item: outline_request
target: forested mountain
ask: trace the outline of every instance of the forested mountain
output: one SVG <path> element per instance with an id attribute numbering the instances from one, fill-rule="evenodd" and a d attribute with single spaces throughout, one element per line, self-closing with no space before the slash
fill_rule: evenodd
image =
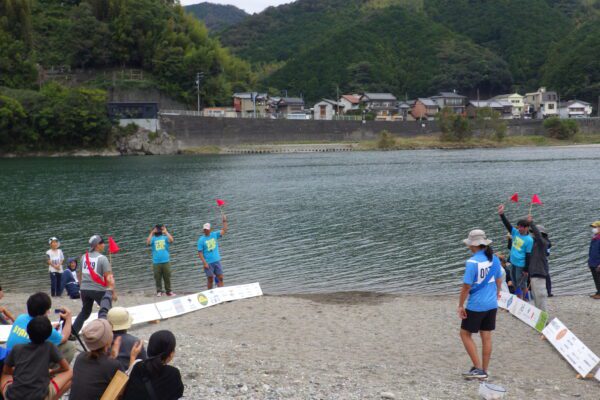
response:
<path id="1" fill-rule="evenodd" d="M 52 66 L 68 66 L 74 69 L 136 68 L 147 72 L 160 88 L 181 99 L 195 99 L 195 76 L 197 71 L 204 71 L 203 97 L 208 104 L 225 102 L 230 99 L 232 91 L 245 89 L 252 81 L 250 68 L 247 63 L 229 54 L 216 39 L 209 37 L 207 29 L 174 0 L 67 0 L 60 2 L 52 0 L 0 0 L 0 85 L 16 88 L 36 88 L 37 73 L 35 64 L 46 70 Z"/>
<path id="2" fill-rule="evenodd" d="M 231 5 L 223 5 L 206 2 L 202 2 L 202 3 L 190 5 L 184 7 L 185 11 L 192 14 L 204 23 L 210 31 L 219 31 L 243 21 L 249 15 L 243 10 Z"/>
<path id="3" fill-rule="evenodd" d="M 337 85 L 344 91 L 388 90 L 411 97 L 428 95 L 435 91 L 456 89 L 472 95 L 478 90 L 485 96 L 512 90 L 523 92 L 536 89 L 541 85 L 553 85 L 570 97 L 576 96 L 594 102 L 600 61 L 597 17 L 600 0 L 506 0 L 496 1 L 474 0 L 299 0 L 249 17 L 221 34 L 221 41 L 236 54 L 254 63 L 266 87 L 291 90 L 296 94 L 303 94 L 310 100 L 333 96 Z"/>
<path id="4" fill-rule="evenodd" d="M 0 0 L 0 152 L 98 147 L 110 146 L 111 138 L 121 133 L 110 123 L 106 110 L 107 93 L 104 89 L 111 87 L 159 89 L 180 100 L 191 103 L 196 101 L 196 72 L 204 72 L 201 84 L 201 94 L 204 104 L 229 104 L 232 93 L 255 86 L 249 63 L 231 55 L 216 39 L 210 37 L 205 26 L 173 0 Z M 85 81 L 78 81 L 79 76 L 90 77 Z M 129 78 L 124 78 L 124 71 L 130 71 Z"/>

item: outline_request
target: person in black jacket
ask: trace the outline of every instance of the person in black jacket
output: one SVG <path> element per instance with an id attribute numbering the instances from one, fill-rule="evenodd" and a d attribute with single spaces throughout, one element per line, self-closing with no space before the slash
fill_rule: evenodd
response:
<path id="1" fill-rule="evenodd" d="M 175 354 L 176 340 L 172 332 L 165 330 L 154 332 L 150 337 L 147 352 L 148 358 L 146 361 L 138 362 L 132 369 L 127 386 L 124 392 L 122 400 L 176 400 L 183 396 L 184 388 L 180 372 L 176 367 L 168 365 L 172 360 Z"/>
<path id="2" fill-rule="evenodd" d="M 600 221 L 595 221 L 590 225 L 594 236 L 591 241 L 589 249 L 588 266 L 590 268 L 596 288 L 596 294 L 589 296 L 595 299 L 600 299 Z"/>
<path id="3" fill-rule="evenodd" d="M 533 293 L 535 306 L 543 311 L 547 311 L 547 298 L 546 279 L 548 268 L 548 261 L 547 257 L 548 251 L 548 247 L 550 243 L 545 228 L 541 225 L 537 225 L 533 222 L 533 218 L 530 214 L 527 219 L 534 238 L 534 243 L 530 258 L 529 264 L 526 268 L 531 280 L 531 289 Z"/>

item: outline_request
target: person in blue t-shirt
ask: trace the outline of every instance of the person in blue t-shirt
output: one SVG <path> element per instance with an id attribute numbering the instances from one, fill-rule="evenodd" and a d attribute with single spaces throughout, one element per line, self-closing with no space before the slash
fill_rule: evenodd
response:
<path id="1" fill-rule="evenodd" d="M 521 289 L 521 294 L 517 294 L 519 298 L 523 298 L 527 294 L 528 269 L 532 250 L 534 243 L 533 239 L 529 234 L 529 222 L 524 219 L 518 220 L 516 229 L 511 225 L 504 213 L 505 207 L 502 203 L 498 208 L 498 213 L 505 227 L 511 236 L 512 243 L 510 252 L 511 274 L 512 279 L 515 289 Z"/>
<path id="2" fill-rule="evenodd" d="M 211 231 L 211 227 L 210 223 L 203 224 L 203 229 L 204 235 L 199 238 L 197 247 L 199 258 L 201 259 L 207 279 L 207 288 L 212 289 L 213 285 L 213 281 L 215 277 L 218 279 L 217 286 L 221 288 L 224 284 L 223 279 L 223 272 L 221 264 L 221 258 L 219 252 L 219 246 L 218 241 L 227 231 L 228 226 L 225 214 L 223 212 L 222 217 L 223 228 L 219 231 Z"/>
<path id="3" fill-rule="evenodd" d="M 172 236 L 164 225 L 157 224 L 151 231 L 146 241 L 147 245 L 151 246 L 154 276 L 156 287 L 158 297 L 162 296 L 162 282 L 164 279 L 165 288 L 167 296 L 175 296 L 175 293 L 171 289 L 171 275 L 170 256 L 169 249 L 174 240 Z"/>
<path id="4" fill-rule="evenodd" d="M 8 352 L 17 344 L 26 344 L 31 342 L 27 330 L 27 326 L 31 320 L 39 316 L 43 316 L 47 317 L 52 306 L 51 297 L 43 292 L 39 292 L 30 296 L 27 301 L 27 313 L 18 316 L 12 325 L 6 345 Z M 51 336 L 46 340 L 57 346 L 69 363 L 70 363 L 75 354 L 76 348 L 74 343 L 68 340 L 71 334 L 72 311 L 65 307 L 58 309 L 60 318 L 65 321 L 61 331 L 52 328 Z"/>
<path id="5" fill-rule="evenodd" d="M 472 368 L 462 376 L 466 379 L 487 379 L 487 372 L 492 350 L 492 332 L 495 328 L 497 303 L 502 283 L 502 267 L 499 259 L 494 254 L 490 245 L 492 241 L 486 238 L 484 230 L 473 230 L 469 234 L 467 239 L 463 240 L 473 254 L 471 258 L 467 261 L 458 306 L 458 316 L 462 320 L 460 334 L 463 344 L 473 364 Z M 472 338 L 472 334 L 479 332 L 482 342 L 482 358 L 480 362 L 475 342 Z M 467 308 L 463 307 L 468 295 Z"/>

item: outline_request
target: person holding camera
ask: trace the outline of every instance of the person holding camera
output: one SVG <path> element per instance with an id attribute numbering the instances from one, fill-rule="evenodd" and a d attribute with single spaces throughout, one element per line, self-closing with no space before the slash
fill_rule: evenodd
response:
<path id="1" fill-rule="evenodd" d="M 162 282 L 164 279 L 165 290 L 167 296 L 173 296 L 177 295 L 171 290 L 171 275 L 170 256 L 169 249 L 174 240 L 172 236 L 164 225 L 158 223 L 151 231 L 146 241 L 147 246 L 151 246 L 154 276 L 157 291 L 156 296 L 159 297 L 163 295 Z"/>

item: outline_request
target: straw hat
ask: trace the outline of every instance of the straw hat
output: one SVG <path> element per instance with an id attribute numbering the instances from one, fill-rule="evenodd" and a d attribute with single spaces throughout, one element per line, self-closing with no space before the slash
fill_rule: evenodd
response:
<path id="1" fill-rule="evenodd" d="M 113 331 L 117 331 L 126 330 L 130 328 L 133 320 L 126 308 L 122 307 L 114 307 L 109 310 L 107 315 L 107 319 L 112 325 Z"/>
<path id="2" fill-rule="evenodd" d="M 483 245 L 487 246 L 493 242 L 491 240 L 487 239 L 486 235 L 484 231 L 479 229 L 476 229 L 469 232 L 468 238 L 462 241 L 468 246 L 478 246 Z"/>
<path id="3" fill-rule="evenodd" d="M 590 224 L 591 228 L 592 227 L 600 228 L 600 220 L 599 220 L 597 221 L 596 221 Z"/>

